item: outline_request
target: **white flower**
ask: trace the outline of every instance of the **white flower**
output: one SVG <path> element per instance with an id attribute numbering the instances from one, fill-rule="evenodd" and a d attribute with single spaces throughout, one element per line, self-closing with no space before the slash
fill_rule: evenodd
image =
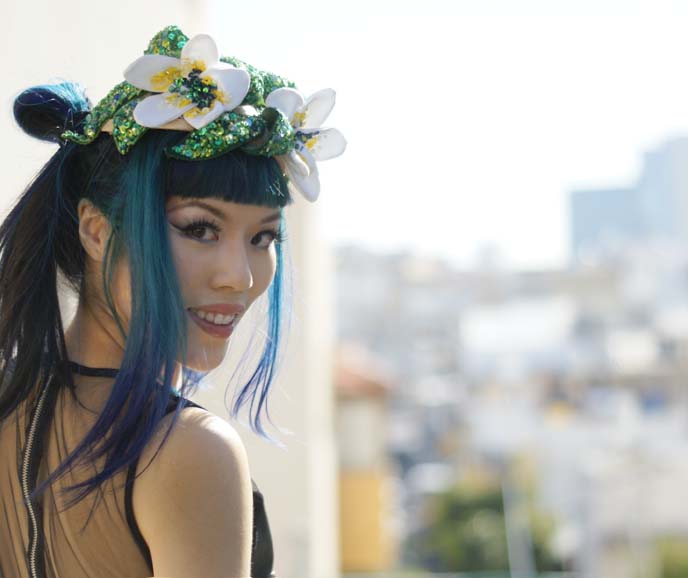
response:
<path id="1" fill-rule="evenodd" d="M 131 84 L 146 91 L 160 93 L 143 99 L 134 109 L 134 120 L 140 125 L 153 128 L 162 126 L 182 116 L 192 126 L 197 129 L 209 124 L 224 112 L 233 109 L 241 104 L 249 89 L 250 77 L 246 71 L 219 61 L 219 53 L 215 42 L 209 35 L 201 34 L 189 40 L 183 47 L 180 58 L 161 55 L 143 55 L 130 65 L 124 72 L 125 79 Z"/>
<path id="2" fill-rule="evenodd" d="M 320 187 L 316 161 L 325 160 L 336 157 L 343 153 L 346 147 L 346 140 L 338 130 L 333 128 L 320 128 L 335 104 L 335 91 L 331 89 L 322 89 L 305 100 L 301 93 L 291 88 L 279 88 L 269 94 L 266 100 L 266 106 L 280 110 L 289 121 L 296 133 L 296 148 L 282 158 L 284 167 L 291 182 L 308 201 L 315 201 L 319 195 Z"/>

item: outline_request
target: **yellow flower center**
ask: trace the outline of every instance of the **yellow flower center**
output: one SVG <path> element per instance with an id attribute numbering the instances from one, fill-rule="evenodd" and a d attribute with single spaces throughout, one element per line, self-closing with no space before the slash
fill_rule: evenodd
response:
<path id="1" fill-rule="evenodd" d="M 181 61 L 182 65 L 182 76 L 188 76 L 192 70 L 198 70 L 199 74 L 205 71 L 207 68 L 206 64 L 202 61 L 198 60 L 184 59 Z"/>
<path id="2" fill-rule="evenodd" d="M 206 114 L 212 110 L 216 106 L 216 101 L 213 101 L 210 105 L 202 109 L 196 107 L 191 109 L 185 113 L 184 113 L 186 117 L 195 117 Z"/>
<path id="3" fill-rule="evenodd" d="M 216 91 L 216 98 L 224 105 L 228 105 L 231 100 L 231 96 L 230 94 L 223 91 L 218 88 Z"/>
<path id="4" fill-rule="evenodd" d="M 178 78 L 181 77 L 181 70 L 177 67 L 170 67 L 153 75 L 150 79 L 151 86 L 155 92 L 165 92 L 170 85 Z"/>
<path id="5" fill-rule="evenodd" d="M 194 102 L 190 99 L 182 96 L 178 94 L 173 93 L 168 95 L 165 99 L 168 104 L 175 106 L 179 108 L 183 108 Z"/>
<path id="6" fill-rule="evenodd" d="M 302 126 L 305 122 L 306 117 L 306 113 L 307 112 L 303 111 L 302 112 L 298 112 L 294 114 L 294 126 L 297 128 Z"/>

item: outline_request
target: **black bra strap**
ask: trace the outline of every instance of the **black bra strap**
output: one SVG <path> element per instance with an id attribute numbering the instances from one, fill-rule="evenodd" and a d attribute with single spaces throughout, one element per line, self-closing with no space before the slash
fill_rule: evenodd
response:
<path id="1" fill-rule="evenodd" d="M 128 467 L 125 489 L 125 514 L 127 523 L 138 547 L 145 560 L 152 577 L 153 573 L 153 568 L 152 557 L 148 546 L 139 529 L 133 510 L 133 502 L 132 498 L 133 486 L 138 459 Z"/>
<path id="2" fill-rule="evenodd" d="M 254 480 L 251 478 L 253 493 L 253 521 L 251 559 L 251 576 L 257 578 L 276 578 L 273 571 L 274 558 L 271 532 L 264 505 L 264 498 Z M 125 490 L 125 510 L 126 520 L 136 543 L 149 568 L 152 577 L 153 569 L 151 552 L 138 526 L 133 510 L 133 485 L 135 480 L 138 458 L 128 466 Z M 166 415 L 174 411 L 181 400 L 180 396 L 172 394 L 166 411 Z M 183 398 L 186 406 L 207 409 L 187 398 Z"/>
<path id="3" fill-rule="evenodd" d="M 128 525 L 136 543 L 148 566 L 152 577 L 153 571 L 152 557 L 148 546 L 141 532 L 135 517 L 133 509 L 133 498 L 132 500 L 133 489 L 139 457 L 128 466 L 125 487 L 125 514 Z M 175 410 L 181 399 L 180 397 L 171 393 L 165 415 L 170 413 Z M 204 409 L 206 409 L 189 399 L 185 398 L 186 406 L 198 407 Z"/>

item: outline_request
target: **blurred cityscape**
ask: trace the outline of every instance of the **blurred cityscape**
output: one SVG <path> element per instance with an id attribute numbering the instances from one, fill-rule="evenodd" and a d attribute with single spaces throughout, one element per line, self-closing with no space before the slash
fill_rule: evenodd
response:
<path id="1" fill-rule="evenodd" d="M 615 188 L 569 191 L 570 261 L 562 269 L 517 271 L 505 267 L 498 251 L 487 246 L 469 270 L 408 254 L 377 254 L 352 246 L 339 248 L 333 258 L 319 233 L 319 213 L 300 201 L 290 208 L 289 246 L 296 273 L 292 333 L 270 412 L 293 435 L 281 436 L 286 452 L 241 429 L 253 475 L 264 495 L 274 540 L 276 575 L 282 578 L 421 578 L 688 578 L 688 521 L 683 505 L 688 489 L 688 407 L 684 385 L 688 358 L 688 140 L 680 137 L 646 153 L 638 180 Z M 478 182 L 485 193 L 499 192 L 510 179 L 523 191 L 532 186 L 531 159 L 541 160 L 548 173 L 523 215 L 552 215 L 559 205 L 535 205 L 549 190 L 556 198 L 567 175 L 623 164 L 614 143 L 632 148 L 670 127 L 685 131 L 684 12 L 680 2 L 371 2 L 229 3 L 218 0 L 120 0 L 117 6 L 40 0 L 6 3 L 4 51 L 21 57 L 8 59 L 2 89 L 0 160 L 6 181 L 0 200 L 6 211 L 55 147 L 25 137 L 13 122 L 11 102 L 24 88 L 63 78 L 84 83 L 95 102 L 121 80 L 121 71 L 162 27 L 175 22 L 189 34 L 206 33 L 216 38 L 222 51 L 295 80 L 304 91 L 336 86 L 339 101 L 333 122 L 351 142 L 345 161 L 333 163 L 323 184 L 336 217 L 328 225 L 349 234 L 352 211 L 370 201 L 371 215 L 391 204 L 389 192 L 411 196 L 420 185 L 430 193 L 448 182 L 462 190 Z M 409 101 L 390 93 L 390 80 L 411 70 L 440 81 L 443 95 L 460 94 L 461 105 L 442 115 L 443 130 L 433 132 L 432 146 L 418 146 L 403 171 L 391 171 L 403 157 Z M 228 420 L 226 386 L 243 349 L 238 345 L 196 401 Z M 481 223 L 490 206 L 481 197 L 471 220 Z M 362 242 L 370 242 L 369 220 L 355 224 Z M 253 327 L 248 323 L 232 340 L 243 345 Z M 390 239 L 413 246 L 413 240 L 391 230 Z M 458 157 L 466 159 L 472 170 L 453 170 Z M 497 167 L 508 179 L 482 179 Z M 519 230 L 509 229 L 498 240 L 515 237 Z M 557 230 L 542 231 L 544 246 Z M 370 139 L 372 125 L 386 140 Z M 61 33 L 73 29 L 78 14 L 79 34 Z M 337 356 L 332 357 L 336 321 Z M 385 107 L 370 105 L 375 94 Z M 587 157 L 574 164 L 557 160 Z"/>
<path id="2" fill-rule="evenodd" d="M 513 271 L 500 266 L 499 256 L 487 249 L 473 270 L 458 270 L 443 262 L 403 254 L 379 255 L 354 247 L 340 247 L 336 255 L 336 303 L 339 352 L 336 376 L 340 471 L 342 569 L 346 574 L 421 571 L 476 576 L 567 576 L 585 578 L 671 578 L 688 575 L 688 520 L 683 507 L 688 496 L 688 228 L 688 139 L 679 137 L 646 154 L 639 181 L 617 189 L 577 190 L 570 193 L 571 259 L 561 270 Z"/>

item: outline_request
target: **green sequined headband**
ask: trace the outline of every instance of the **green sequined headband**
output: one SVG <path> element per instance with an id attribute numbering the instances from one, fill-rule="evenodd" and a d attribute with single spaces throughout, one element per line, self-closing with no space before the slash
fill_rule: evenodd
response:
<path id="1" fill-rule="evenodd" d="M 249 154 L 275 157 L 294 188 L 310 201 L 317 200 L 320 188 L 316 161 L 333 158 L 345 152 L 346 141 L 338 129 L 321 127 L 335 104 L 335 92 L 331 89 L 323 89 L 306 98 L 285 78 L 259 70 L 235 58 L 219 56 L 215 41 L 204 33 L 189 39 L 177 26 L 169 26 L 157 34 L 142 55 L 124 71 L 125 81 L 117 85 L 91 110 L 77 131 L 64 131 L 61 138 L 83 145 L 91 144 L 102 131 L 111 132 L 118 151 L 126 155 L 149 128 L 189 131 L 189 135 L 181 142 L 164 150 L 168 156 L 184 160 L 197 161 L 217 157 L 237 148 Z"/>

